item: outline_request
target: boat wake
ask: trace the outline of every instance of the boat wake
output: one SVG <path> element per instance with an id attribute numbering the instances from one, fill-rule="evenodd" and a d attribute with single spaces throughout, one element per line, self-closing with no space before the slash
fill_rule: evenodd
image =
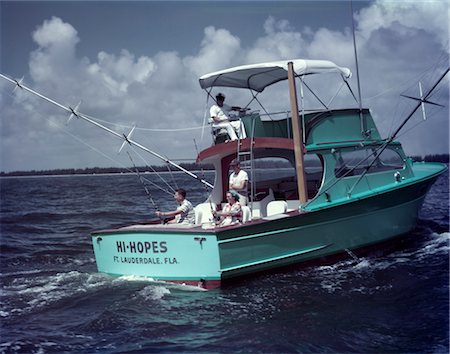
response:
<path id="1" fill-rule="evenodd" d="M 63 308 L 72 306 L 73 304 L 87 294 L 95 292 L 108 286 L 108 278 L 100 274 L 91 274 L 74 271 L 64 272 L 50 275 L 45 272 L 35 270 L 33 277 L 29 277 L 30 272 L 16 272 L 14 281 L 3 287 L 2 296 L 3 299 L 0 312 L 0 316 L 4 318 L 12 318 L 17 316 L 26 315 L 47 310 L 51 308 Z M 14 274 L 2 274 L 10 276 Z"/>
<path id="2" fill-rule="evenodd" d="M 154 287 L 159 287 L 163 288 L 167 290 L 166 294 L 170 294 L 170 290 L 190 291 L 195 292 L 203 292 L 208 290 L 200 287 L 191 285 L 174 283 L 158 280 L 148 277 L 130 275 L 128 276 L 122 276 L 114 278 L 113 282 L 133 282 L 150 283 L 149 287 L 156 286 Z"/>
<path id="3" fill-rule="evenodd" d="M 332 293 L 343 291 L 354 293 L 374 294 L 383 291 L 389 290 L 403 281 L 399 279 L 396 270 L 402 268 L 427 269 L 430 265 L 439 262 L 443 262 L 448 264 L 448 257 L 450 250 L 450 232 L 432 233 L 421 243 L 420 247 L 409 248 L 381 256 L 360 258 L 355 262 L 353 259 L 342 261 L 332 265 L 322 266 L 316 267 L 308 270 L 307 275 L 318 281 L 321 289 L 327 292 Z M 422 279 L 427 278 L 427 273 L 420 274 Z M 353 284 L 359 284 L 355 288 Z M 446 262 L 442 259 L 447 258 Z"/>
<path id="4" fill-rule="evenodd" d="M 7 320 L 51 310 L 61 311 L 86 301 L 97 296 L 101 297 L 112 293 L 120 293 L 139 302 L 160 300 L 174 292 L 186 291 L 191 292 L 206 291 L 201 288 L 193 286 L 156 281 L 150 278 L 132 276 L 112 277 L 98 273 L 89 273 L 73 271 L 50 274 L 37 270 L 31 270 L 25 272 L 3 273 L 2 277 L 15 278 L 8 284 L 4 286 L 1 293 L 2 303 L 0 309 L 0 318 Z"/>

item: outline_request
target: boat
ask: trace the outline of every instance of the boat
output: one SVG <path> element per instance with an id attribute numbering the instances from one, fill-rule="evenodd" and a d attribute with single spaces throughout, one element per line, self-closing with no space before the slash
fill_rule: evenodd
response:
<path id="1" fill-rule="evenodd" d="M 237 118 L 247 133 L 247 138 L 230 141 L 223 137 L 223 131 L 213 131 L 213 144 L 198 153 L 197 162 L 201 164 L 213 164 L 215 171 L 215 179 L 208 200 L 195 207 L 195 225 L 151 223 L 138 224 L 92 232 L 91 236 L 98 271 L 115 276 L 129 275 L 198 286 L 208 289 L 220 287 L 233 279 L 314 260 L 321 261 L 342 255 L 353 256 L 358 250 L 401 237 L 415 228 L 420 208 L 431 185 L 447 168 L 446 164 L 415 162 L 405 154 L 401 145 L 395 138 L 400 130 L 416 110 L 426 103 L 429 95 L 438 83 L 423 96 L 417 99 L 417 104 L 412 113 L 389 138 L 381 138 L 370 110 L 361 106 L 350 108 L 333 108 L 322 100 L 307 82 L 312 77 L 336 77 L 343 83 L 337 91 L 346 86 L 357 102 L 349 84 L 350 70 L 325 60 L 292 59 L 234 67 L 204 75 L 198 81 L 210 98 L 214 89 L 250 90 L 252 94 L 251 102 L 260 104 L 259 94 L 273 85 L 288 80 L 290 107 L 282 116 L 262 110 L 242 110 Z M 229 165 L 237 157 L 250 174 L 249 204 L 243 207 L 242 222 L 225 226 L 215 225 L 212 211 L 222 205 L 228 187 Z M 304 107 L 306 91 L 323 107 L 310 110 Z M 261 177 L 261 166 L 279 166 L 265 176 Z M 301 108 L 298 107 L 297 83 L 300 83 Z M 124 136 L 124 142 L 137 145 L 128 136 Z M 328 86 L 328 78 L 321 81 Z"/>

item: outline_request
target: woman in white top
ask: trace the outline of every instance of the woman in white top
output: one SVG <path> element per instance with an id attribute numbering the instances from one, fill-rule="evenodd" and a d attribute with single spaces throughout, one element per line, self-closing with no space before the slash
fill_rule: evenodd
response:
<path id="1" fill-rule="evenodd" d="M 235 191 L 230 191 L 226 193 L 227 204 L 223 207 L 222 211 L 215 211 L 214 214 L 215 217 L 220 216 L 219 222 L 219 226 L 224 226 L 242 222 L 242 211 L 241 206 L 239 202 L 239 196 Z"/>

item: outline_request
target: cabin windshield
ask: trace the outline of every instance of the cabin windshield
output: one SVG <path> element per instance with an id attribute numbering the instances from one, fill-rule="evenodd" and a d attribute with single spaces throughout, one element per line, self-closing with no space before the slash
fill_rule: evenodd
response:
<path id="1" fill-rule="evenodd" d="M 341 151 L 337 156 L 337 162 L 335 168 L 335 173 L 336 177 L 361 175 L 363 173 L 368 169 L 367 173 L 374 173 L 402 169 L 404 168 L 405 164 L 401 156 L 394 150 L 387 148 L 377 157 L 376 156 L 378 153 L 377 149 L 374 147 L 365 149 L 350 151 Z"/>

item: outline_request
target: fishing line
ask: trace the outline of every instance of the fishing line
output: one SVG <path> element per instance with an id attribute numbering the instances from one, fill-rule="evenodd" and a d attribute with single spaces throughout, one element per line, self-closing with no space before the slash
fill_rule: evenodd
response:
<path id="1" fill-rule="evenodd" d="M 440 58 L 433 64 L 419 74 L 409 79 L 398 85 L 392 87 L 373 96 L 369 97 L 364 97 L 364 100 L 371 100 L 378 97 L 386 94 L 392 91 L 400 91 L 404 86 L 405 88 L 408 84 L 409 86 L 407 87 L 412 87 L 412 86 L 411 82 L 415 83 L 425 77 L 429 72 L 433 71 L 435 72 L 441 66 L 445 66 L 445 64 L 443 64 L 447 61 L 446 56 L 446 54 L 441 54 Z"/>
<path id="2" fill-rule="evenodd" d="M 105 131 L 122 140 L 124 140 L 130 144 L 135 146 L 144 151 L 149 153 L 154 156 L 170 164 L 192 177 L 198 180 L 202 183 L 206 183 L 212 187 L 209 183 L 201 179 L 197 176 L 174 162 L 171 161 L 159 154 L 147 148 L 139 143 L 135 141 L 130 139 L 131 134 L 134 130 L 134 126 L 132 130 L 127 136 L 125 134 L 121 134 L 94 120 L 89 118 L 85 115 L 78 111 L 78 105 L 73 108 L 70 106 L 65 106 L 55 101 L 50 98 L 43 95 L 22 84 L 22 79 L 18 81 L 19 80 L 12 79 L 0 73 L 0 77 L 16 85 L 15 86 L 27 91 L 40 98 L 62 109 L 70 114 L 69 120 L 74 117 L 81 119 Z"/>
<path id="3" fill-rule="evenodd" d="M 172 181 L 174 184 L 176 189 L 179 189 L 178 185 L 175 179 L 169 164 L 167 163 L 166 165 L 171 177 Z"/>
<path id="4" fill-rule="evenodd" d="M 134 129 L 143 131 L 160 132 L 174 132 L 187 131 L 198 130 L 202 129 L 202 126 L 196 126 L 198 127 L 180 128 L 175 128 L 171 129 L 167 128 L 141 128 L 137 127 Z M 120 128 L 123 128 L 130 129 L 134 127 L 129 125 L 124 124 L 116 123 L 100 119 L 83 113 L 83 115 L 93 120 L 106 124 Z"/>
<path id="5" fill-rule="evenodd" d="M 151 169 L 161 180 L 172 192 L 168 194 L 171 194 L 175 192 L 175 190 L 159 173 L 150 165 L 148 163 L 145 159 L 139 152 L 134 149 L 134 147 L 130 145 L 130 147 L 137 156 L 144 162 L 145 166 Z"/>
<path id="6" fill-rule="evenodd" d="M 87 147 L 103 156 L 114 163 L 120 165 L 124 169 L 131 173 L 135 174 L 135 171 L 134 171 L 119 161 L 114 159 L 100 150 L 90 144 L 79 137 L 71 133 L 67 130 L 59 123 L 55 121 L 50 120 L 50 118 L 46 117 L 45 118 L 48 122 L 71 137 Z M 169 195 L 172 195 L 172 193 L 153 182 L 149 180 L 144 177 L 142 177 L 143 180 L 163 192 Z"/>
<path id="7" fill-rule="evenodd" d="M 127 155 L 128 155 L 132 163 L 139 180 L 143 186 L 145 191 L 151 202 L 154 207 L 155 207 L 156 211 L 159 211 L 160 209 L 156 203 L 154 201 L 138 169 L 133 160 L 129 151 L 127 151 Z"/>
<path id="8" fill-rule="evenodd" d="M 360 176 L 348 193 L 351 193 L 356 186 L 368 172 L 373 165 L 378 159 L 390 143 L 396 138 L 397 138 L 399 133 L 415 113 L 420 107 L 423 102 L 417 104 L 410 114 L 408 115 L 396 130 L 388 139 L 373 152 L 374 157 L 371 163 L 366 167 L 364 172 Z M 448 67 L 445 71 L 423 97 L 421 100 L 427 100 L 440 83 L 450 71 Z M 341 179 L 357 168 L 363 162 L 369 159 L 373 155 L 368 155 L 368 156 L 348 171 L 342 176 L 334 180 L 334 182 L 328 187 L 327 187 L 321 192 L 318 195 L 325 193 Z M 308 202 L 304 205 L 307 205 L 311 202 Z M 424 121 L 420 121 L 417 125 L 422 122 Z"/>
<path id="9" fill-rule="evenodd" d="M 79 142 L 108 159 L 114 163 L 119 165 L 123 168 L 132 173 L 134 173 L 131 169 L 126 166 L 119 161 L 114 159 L 100 150 L 99 150 L 95 147 L 91 145 L 79 137 L 71 133 L 62 126 L 58 122 L 51 120 L 48 116 L 44 118 L 52 125 L 56 127 L 63 132 Z"/>
<path id="10" fill-rule="evenodd" d="M 400 134 L 397 135 L 397 138 L 403 137 L 405 135 L 409 132 L 414 129 L 419 125 L 424 123 L 426 122 L 422 119 L 419 121 L 414 125 Z M 433 112 L 427 112 L 427 119 L 431 119 L 433 117 L 437 116 L 439 111 L 435 111 Z M 441 110 L 443 109 L 442 107 Z"/>

